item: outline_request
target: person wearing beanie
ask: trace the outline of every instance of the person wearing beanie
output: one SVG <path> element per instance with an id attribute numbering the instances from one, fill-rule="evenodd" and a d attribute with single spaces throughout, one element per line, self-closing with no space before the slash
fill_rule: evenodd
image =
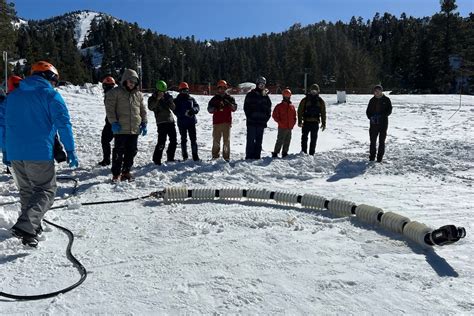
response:
<path id="1" fill-rule="evenodd" d="M 277 105 L 274 109 L 272 115 L 273 119 L 278 123 L 278 132 L 277 139 L 274 150 L 272 154 L 272 158 L 276 158 L 282 149 L 282 158 L 287 157 L 291 139 L 292 130 L 296 122 L 296 111 L 295 106 L 291 103 L 291 98 L 292 92 L 288 89 L 284 89 L 282 93 L 283 98 L 282 102 Z"/>
<path id="2" fill-rule="evenodd" d="M 308 153 L 308 137 L 310 134 L 310 142 L 309 155 L 314 155 L 318 136 L 319 126 L 321 122 L 321 130 L 324 131 L 326 127 L 326 108 L 324 100 L 319 95 L 320 89 L 317 84 L 311 85 L 309 93 L 302 99 L 298 107 L 298 126 L 302 128 L 301 151 L 306 154 Z"/>
<path id="3" fill-rule="evenodd" d="M 366 112 L 367 117 L 370 121 L 369 135 L 370 139 L 370 146 L 369 161 L 374 161 L 376 157 L 377 162 L 382 162 L 385 150 L 385 143 L 388 127 L 388 117 L 392 112 L 392 107 L 391 100 L 383 94 L 383 89 L 381 85 L 376 85 L 373 89 L 374 96 L 370 99 Z M 378 137 L 379 141 L 378 152 L 376 144 Z"/>
<path id="4" fill-rule="evenodd" d="M 246 118 L 247 131 L 246 150 L 246 154 L 245 159 L 260 159 L 261 157 L 262 145 L 264 130 L 267 126 L 267 123 L 271 116 L 271 108 L 272 104 L 268 94 L 268 89 L 266 89 L 266 78 L 261 76 L 256 79 L 256 88 L 250 91 L 246 96 L 244 102 L 244 110 Z"/>

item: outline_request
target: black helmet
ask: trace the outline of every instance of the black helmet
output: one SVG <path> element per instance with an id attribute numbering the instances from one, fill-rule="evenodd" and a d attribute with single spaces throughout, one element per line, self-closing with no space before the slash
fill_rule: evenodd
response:
<path id="1" fill-rule="evenodd" d="M 266 82 L 267 82 L 265 77 L 261 76 L 258 76 L 256 80 L 256 84 L 258 85 L 259 84 L 266 84 Z"/>

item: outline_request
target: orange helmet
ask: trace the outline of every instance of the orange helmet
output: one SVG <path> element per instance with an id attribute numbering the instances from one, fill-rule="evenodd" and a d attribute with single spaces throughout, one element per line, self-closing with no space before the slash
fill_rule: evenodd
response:
<path id="1" fill-rule="evenodd" d="M 115 85 L 116 83 L 114 78 L 110 76 L 108 76 L 104 78 L 102 82 L 103 84 L 110 85 Z"/>
<path id="2" fill-rule="evenodd" d="M 228 85 L 226 81 L 224 80 L 219 80 L 217 83 L 217 88 L 222 87 L 226 88 L 227 90 L 228 86 Z"/>
<path id="3" fill-rule="evenodd" d="M 180 84 L 179 82 L 178 90 L 189 89 L 189 86 L 187 82 L 181 82 Z"/>
<path id="4" fill-rule="evenodd" d="M 15 88 L 17 88 L 21 80 L 23 80 L 24 79 L 20 77 L 15 75 L 13 75 L 8 78 L 8 93 L 12 92 Z"/>
<path id="5" fill-rule="evenodd" d="M 45 61 L 39 61 L 32 65 L 31 72 L 31 74 L 38 74 L 45 78 L 47 80 L 52 81 L 56 81 L 56 83 L 59 79 L 59 74 L 56 68 L 51 64 Z"/>
<path id="6" fill-rule="evenodd" d="M 283 97 L 289 98 L 293 95 L 292 94 L 291 90 L 287 89 L 284 89 L 282 92 Z"/>

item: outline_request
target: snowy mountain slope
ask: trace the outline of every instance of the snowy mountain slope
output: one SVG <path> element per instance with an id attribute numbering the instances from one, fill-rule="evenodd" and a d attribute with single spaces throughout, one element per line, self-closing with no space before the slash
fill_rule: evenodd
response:
<path id="1" fill-rule="evenodd" d="M 79 50 L 82 46 L 90 30 L 92 21 L 97 18 L 102 16 L 101 15 L 101 14 L 96 12 L 88 11 L 83 11 L 79 13 L 78 12 L 77 17 L 78 21 L 76 25 L 75 32 L 75 38 L 77 42 L 77 46 Z"/>
<path id="2" fill-rule="evenodd" d="M 348 104 L 336 105 L 334 95 L 323 95 L 328 102 L 328 129 L 320 134 L 316 157 L 299 155 L 300 129 L 295 129 L 288 159 L 269 159 L 276 137 L 276 124 L 271 121 L 264 137 L 264 159 L 253 162 L 244 161 L 245 123 L 242 106 L 244 96 L 235 96 L 239 107 L 233 118 L 231 162 L 209 161 L 211 146 L 211 116 L 204 110 L 210 97 L 196 96 L 202 110 L 198 116 L 198 140 L 202 162 L 171 163 L 158 168 L 151 164 L 151 157 L 156 141 L 154 118 L 150 112 L 149 136 L 140 137 L 135 169 L 136 182 L 110 185 L 110 170 L 95 166 L 100 157 L 100 132 L 103 125 L 104 112 L 100 87 L 63 87 L 61 92 L 69 105 L 74 126 L 81 167 L 73 172 L 61 165 L 59 174 L 72 174 L 80 179 L 79 194 L 67 203 L 103 200 L 111 200 L 144 195 L 167 186 L 210 187 L 251 187 L 319 194 L 328 198 L 339 198 L 381 207 L 434 227 L 450 223 L 466 227 L 468 236 L 458 243 L 444 248 L 426 249 L 407 241 L 404 237 L 361 223 L 356 219 L 336 218 L 325 212 L 305 212 L 301 209 L 279 205 L 245 202 L 164 204 L 159 200 L 146 200 L 110 206 L 83 206 L 49 212 L 46 217 L 71 229 L 78 235 L 73 251 L 90 272 L 89 277 L 80 288 L 54 299 L 32 302 L 0 302 L 1 313 L 14 314 L 33 312 L 56 314 L 126 313 L 147 314 L 472 314 L 474 310 L 471 285 L 474 281 L 472 234 L 474 225 L 471 219 L 474 171 L 473 131 L 474 97 L 464 97 L 464 105 L 452 119 L 448 119 L 458 107 L 458 96 L 390 96 L 395 107 L 390 122 L 385 164 L 367 164 L 368 126 L 364 111 L 370 95 L 348 96 Z M 64 256 L 67 237 L 50 226 L 38 250 L 24 249 L 16 239 L 8 238 L 8 229 L 15 221 L 20 205 L 0 207 L 0 291 L 22 294 L 34 294 L 58 289 L 74 282 L 78 277 Z M 0 200 L 9 202 L 18 198 L 13 181 L 5 175 L 0 175 Z M 60 183 L 60 196 L 64 197 L 71 189 L 70 184 Z M 273 105 L 281 99 L 277 96 L 272 96 Z M 293 101 L 297 103 L 303 96 L 295 96 Z"/>

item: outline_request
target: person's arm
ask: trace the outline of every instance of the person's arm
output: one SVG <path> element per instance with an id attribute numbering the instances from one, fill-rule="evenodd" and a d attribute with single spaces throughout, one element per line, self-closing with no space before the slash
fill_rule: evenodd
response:
<path id="1" fill-rule="evenodd" d="M 194 114 L 198 114 L 200 110 L 199 104 L 197 102 L 193 97 L 192 99 L 193 106 L 192 104 L 193 115 Z"/>
<path id="2" fill-rule="evenodd" d="M 321 118 L 321 125 L 324 129 L 326 126 L 326 106 L 324 100 L 321 99 L 321 112 L 320 110 Z"/>
<path id="3" fill-rule="evenodd" d="M 237 110 L 237 105 L 235 100 L 236 99 L 229 95 L 228 95 L 224 97 L 224 102 L 231 107 L 231 111 L 234 112 Z"/>
<path id="4" fill-rule="evenodd" d="M 279 110 L 279 105 L 277 105 L 274 109 L 272 115 L 272 116 L 275 121 L 276 122 L 278 123 L 280 119 Z"/>
<path id="5" fill-rule="evenodd" d="M 373 107 L 374 98 L 371 98 L 367 107 L 366 111 L 366 115 L 369 120 L 370 120 L 373 115 L 372 109 Z"/>
<path id="6" fill-rule="evenodd" d="M 51 90 L 50 95 L 48 99 L 48 105 L 50 110 L 52 122 L 57 129 L 61 140 L 65 148 L 66 152 L 75 152 L 75 144 L 73 135 L 72 126 L 68 110 L 64 100 L 58 92 Z"/>
<path id="7" fill-rule="evenodd" d="M 147 124 L 147 112 L 144 103 L 143 95 L 140 91 L 139 93 L 140 99 L 140 108 L 141 124 Z"/>
<path id="8" fill-rule="evenodd" d="M 386 97 L 387 99 L 388 106 L 386 115 L 387 117 L 391 115 L 392 111 L 392 104 L 390 98 Z"/>
<path id="9" fill-rule="evenodd" d="M 300 126 L 301 127 L 303 123 L 303 116 L 305 109 L 305 98 L 303 98 L 300 102 L 299 106 L 298 107 L 297 113 L 298 121 L 298 126 Z"/>
<path id="10" fill-rule="evenodd" d="M 2 150 L 5 146 L 5 139 L 4 141 L 5 135 L 5 122 L 4 118 L 6 106 L 6 101 L 0 101 L 0 150 Z"/>
<path id="11" fill-rule="evenodd" d="M 159 101 L 157 97 L 156 92 L 149 97 L 147 102 L 148 104 L 148 108 L 150 111 L 154 111 L 157 110 L 159 103 Z"/>
<path id="12" fill-rule="evenodd" d="M 268 96 L 266 97 L 267 99 L 265 111 L 265 121 L 268 122 L 270 120 L 272 112 L 271 108 L 272 104 L 270 99 Z"/>
<path id="13" fill-rule="evenodd" d="M 214 97 L 209 101 L 207 109 L 210 114 L 212 114 L 216 111 L 216 107 L 215 105 L 216 101 L 216 97 Z"/>

